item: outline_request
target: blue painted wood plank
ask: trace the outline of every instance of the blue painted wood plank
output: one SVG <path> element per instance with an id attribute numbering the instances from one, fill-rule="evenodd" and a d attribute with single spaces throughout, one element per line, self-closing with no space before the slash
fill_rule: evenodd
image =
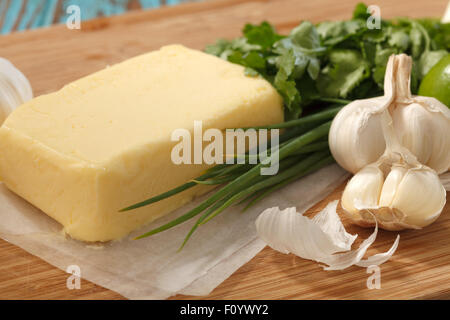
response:
<path id="1" fill-rule="evenodd" d="M 27 1 L 24 12 L 21 18 L 17 27 L 17 31 L 21 31 L 26 30 L 31 23 L 31 20 L 37 16 L 37 12 L 36 12 L 39 8 L 39 7 L 43 5 L 43 1 L 41 0 L 38 0 L 34 1 Z"/>
<path id="2" fill-rule="evenodd" d="M 97 14 L 95 10 L 93 10 L 95 6 L 95 1 L 72 0 L 71 0 L 64 0 L 63 3 L 62 7 L 63 9 L 63 13 L 60 18 L 60 22 L 66 22 L 67 19 L 69 15 L 67 13 L 67 8 L 72 5 L 75 5 L 80 7 L 81 13 L 81 19 L 84 20 L 94 18 L 98 15 Z"/>
<path id="3" fill-rule="evenodd" d="M 128 4 L 129 0 L 117 0 L 113 1 L 100 1 L 98 2 L 100 6 L 99 11 L 103 13 L 103 15 L 107 16 L 121 14 L 125 12 Z"/>
<path id="4" fill-rule="evenodd" d="M 87 0 L 63 0 L 63 13 L 60 18 L 60 22 L 65 22 L 68 16 L 66 12 L 67 8 L 71 5 L 76 5 L 80 7 L 81 13 L 81 20 L 86 20 L 94 18 L 100 16 L 107 16 L 124 13 L 127 9 L 127 7 L 129 0 L 99 0 L 95 1 Z"/>
<path id="5" fill-rule="evenodd" d="M 141 7 L 145 9 L 150 8 L 152 8 L 159 7 L 161 4 L 160 0 L 139 0 Z"/>
<path id="6" fill-rule="evenodd" d="M 118 15 L 127 11 L 128 4 L 132 0 L 37 0 L 0 0 L 0 15 L 4 13 L 3 25 L 0 28 L 0 34 L 6 34 L 11 32 L 16 24 L 18 31 L 51 25 L 55 19 L 55 16 L 59 15 L 59 22 L 65 23 L 68 17 L 67 8 L 71 5 L 76 5 L 81 8 L 81 20 L 87 20 L 102 16 Z M 190 0 L 139 0 L 140 5 L 144 9 L 160 7 L 163 2 L 167 5 L 176 5 Z M 61 12 L 56 12 L 58 6 L 58 2 L 61 2 Z M 23 10 L 22 16 L 20 16 Z"/>
<path id="7" fill-rule="evenodd" d="M 7 1 L 5 0 L 1 0 L 0 3 L 0 19 L 5 16 L 6 12 L 7 5 Z M 1 27 L 0 29 L 1 31 Z"/>
<path id="8" fill-rule="evenodd" d="M 184 1 L 176 0 L 166 0 L 166 4 L 170 6 L 179 4 L 180 3 Z"/>
<path id="9" fill-rule="evenodd" d="M 4 20 L 1 32 L 1 34 L 6 34 L 11 32 L 15 25 L 21 11 L 23 0 L 13 0 L 15 1 L 10 1 L 10 5 L 7 9 Z"/>
<path id="10" fill-rule="evenodd" d="M 31 25 L 31 28 L 42 27 L 51 25 L 53 23 L 56 12 L 57 4 L 58 4 L 58 0 L 45 0 L 45 2 L 40 11 L 38 16 L 36 18 Z"/>

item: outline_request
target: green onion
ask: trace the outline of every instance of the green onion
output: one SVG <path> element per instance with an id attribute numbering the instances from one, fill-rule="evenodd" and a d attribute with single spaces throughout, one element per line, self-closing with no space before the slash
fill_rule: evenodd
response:
<path id="1" fill-rule="evenodd" d="M 327 120 L 333 119 L 336 114 L 343 108 L 341 107 L 335 107 L 337 108 L 327 109 L 321 112 L 315 113 L 298 119 L 287 121 L 277 124 L 267 126 L 263 126 L 251 127 L 244 128 L 244 130 L 255 129 L 279 129 L 297 127 L 302 125 L 322 123 Z M 335 99 L 338 100 L 340 99 Z"/>
<path id="2" fill-rule="evenodd" d="M 238 193 L 233 196 L 221 206 L 211 214 L 208 218 L 204 220 L 201 224 L 203 224 L 207 222 L 220 213 L 225 209 L 235 202 L 244 197 L 260 190 L 264 188 L 269 187 L 282 181 L 292 176 L 297 175 L 304 172 L 311 166 L 318 163 L 329 152 L 322 152 L 320 153 L 316 153 L 307 158 L 285 171 L 252 185 L 248 188 Z"/>
<path id="3" fill-rule="evenodd" d="M 184 191 L 197 185 L 224 185 L 197 206 L 172 221 L 140 235 L 135 239 L 141 239 L 169 229 L 200 215 L 196 222 L 187 235 L 181 245 L 180 251 L 198 227 L 209 221 L 232 205 L 252 199 L 244 210 L 270 193 L 280 188 L 290 182 L 317 170 L 327 164 L 332 163 L 332 158 L 329 154 L 327 138 L 332 119 L 341 108 L 337 108 L 330 108 L 302 118 L 276 125 L 265 127 L 259 127 L 255 129 L 267 129 L 278 128 L 288 129 L 280 137 L 280 142 L 278 150 L 278 159 L 279 169 L 276 175 L 266 176 L 259 174 L 262 168 L 267 167 L 277 159 L 275 155 L 269 154 L 272 149 L 268 148 L 266 161 L 262 161 L 265 152 L 255 155 L 247 153 L 242 155 L 245 160 L 245 164 L 219 164 L 207 170 L 201 175 L 188 182 L 173 189 L 120 210 L 121 212 L 136 209 L 157 202 Z M 249 164 L 247 160 L 254 159 L 258 160 L 256 164 Z"/>

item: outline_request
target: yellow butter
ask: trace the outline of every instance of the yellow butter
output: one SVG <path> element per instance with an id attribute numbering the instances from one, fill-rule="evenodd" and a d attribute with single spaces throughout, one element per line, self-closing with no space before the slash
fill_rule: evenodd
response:
<path id="1" fill-rule="evenodd" d="M 74 238 L 87 241 L 104 241 L 121 238 L 133 230 L 181 206 L 206 189 L 196 187 L 166 200 L 130 212 L 117 212 L 122 208 L 168 190 L 197 176 L 205 169 L 205 165 L 174 165 L 170 157 L 172 148 L 177 143 L 170 140 L 173 129 L 184 128 L 193 131 L 194 120 L 203 120 L 203 128 L 228 128 L 261 125 L 283 121 L 282 100 L 272 86 L 263 79 L 244 76 L 243 68 L 207 54 L 178 45 L 172 45 L 128 60 L 73 82 L 54 93 L 38 97 L 22 105 L 11 114 L 0 129 L 0 175 L 7 187 L 61 223 L 65 231 Z"/>

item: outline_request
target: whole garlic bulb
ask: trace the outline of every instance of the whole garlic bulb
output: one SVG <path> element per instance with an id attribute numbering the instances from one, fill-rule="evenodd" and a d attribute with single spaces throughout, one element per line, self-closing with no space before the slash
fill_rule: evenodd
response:
<path id="1" fill-rule="evenodd" d="M 422 228 L 434 222 L 439 216 L 443 209 L 446 202 L 446 192 L 437 174 L 433 169 L 421 164 L 409 150 L 400 145 L 395 134 L 392 120 L 387 110 L 380 116 L 387 147 L 383 155 L 375 162 L 366 166 L 352 177 L 344 190 L 341 201 L 342 208 L 348 214 L 352 221 L 362 226 L 373 226 L 375 223 L 373 215 L 381 227 L 388 230 L 399 230 L 407 228 Z"/>
<path id="2" fill-rule="evenodd" d="M 32 88 L 28 80 L 12 63 L 5 59 L 0 57 L 0 126 L 6 118 L 16 107 L 33 98 Z"/>
<path id="3" fill-rule="evenodd" d="M 365 166 L 377 160 L 386 149 L 380 122 L 382 112 L 388 110 L 393 119 L 393 124 L 400 143 L 411 151 L 418 159 L 422 163 L 432 168 L 439 174 L 447 171 L 450 167 L 450 109 L 434 98 L 417 96 L 412 96 L 410 90 L 410 74 L 413 60 L 406 55 L 392 55 L 389 59 L 386 70 L 384 86 L 385 90 L 385 96 L 354 101 L 343 108 L 336 116 L 331 125 L 329 136 L 330 149 L 337 162 L 346 170 L 355 173 Z"/>

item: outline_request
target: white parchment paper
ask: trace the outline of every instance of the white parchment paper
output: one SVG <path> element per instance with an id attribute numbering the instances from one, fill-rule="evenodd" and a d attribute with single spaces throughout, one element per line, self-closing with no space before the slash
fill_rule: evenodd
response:
<path id="1" fill-rule="evenodd" d="M 296 206 L 298 211 L 303 211 L 321 200 L 348 177 L 347 173 L 336 165 L 331 165 L 288 186 L 271 195 L 244 213 L 239 206 L 232 207 L 199 228 L 181 252 L 176 252 L 195 220 L 194 219 L 167 231 L 141 240 L 131 240 L 135 236 L 171 220 L 187 211 L 204 198 L 198 199 L 192 203 L 156 221 L 151 225 L 132 233 L 128 238 L 103 244 L 90 244 L 66 238 L 62 233 L 61 225 L 7 189 L 4 185 L 0 183 L 0 237 L 20 247 L 65 271 L 69 265 L 76 265 L 80 267 L 82 278 L 117 292 L 129 299 L 164 299 L 178 293 L 190 295 L 206 295 L 259 252 L 266 245 L 256 237 L 255 218 L 267 207 L 278 206 L 282 209 L 286 207 Z"/>

